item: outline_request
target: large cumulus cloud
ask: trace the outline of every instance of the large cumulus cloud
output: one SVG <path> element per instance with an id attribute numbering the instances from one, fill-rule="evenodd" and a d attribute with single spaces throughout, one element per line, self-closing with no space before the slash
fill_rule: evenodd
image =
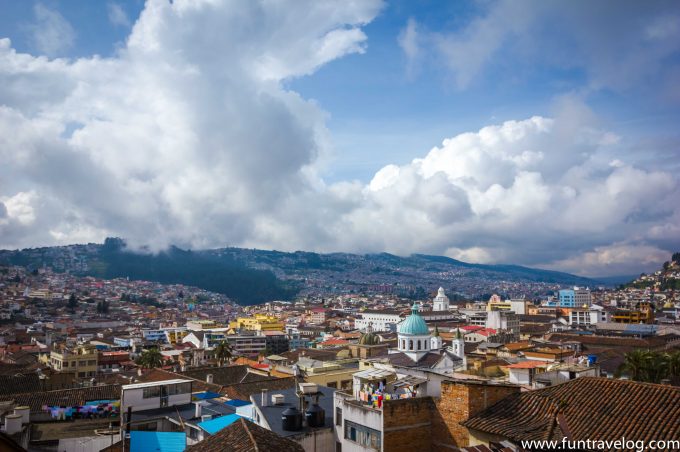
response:
<path id="1" fill-rule="evenodd" d="M 112 58 L 53 59 L 14 52 L 9 39 L 0 40 L 0 233 L 0 247 L 17 247 L 102 240 L 107 234 L 125 237 L 133 243 L 159 249 L 170 244 L 196 248 L 231 245 L 293 250 L 421 252 L 445 254 L 472 261 L 525 263 L 589 273 L 622 271 L 641 262 L 656 262 L 679 245 L 678 177 L 668 172 L 635 166 L 620 152 L 626 141 L 602 129 L 589 114 L 569 103 L 553 118 L 537 117 L 507 122 L 450 138 L 406 165 L 386 165 L 367 183 L 348 181 L 327 185 L 319 167 L 331 150 L 324 110 L 285 87 L 288 79 L 309 75 L 331 60 L 366 50 L 366 37 L 360 28 L 377 16 L 381 6 L 377 1 L 344 3 L 340 9 L 335 2 L 240 2 L 151 0 L 135 24 L 126 45 Z"/>
<path id="2" fill-rule="evenodd" d="M 311 189 L 319 181 L 313 166 L 328 149 L 323 110 L 283 86 L 287 79 L 312 73 L 323 64 L 349 53 L 363 52 L 366 38 L 360 27 L 373 19 L 381 7 L 380 1 L 359 2 L 338 8 L 336 2 L 316 1 L 287 3 L 274 1 L 248 2 L 176 1 L 152 0 L 147 3 L 124 48 L 114 58 L 84 58 L 72 61 L 16 53 L 8 39 L 0 40 L 0 155 L 2 160 L 0 192 L 4 205 L 20 204 L 33 212 L 30 221 L 18 219 L 11 208 L 2 224 L 0 246 L 24 246 L 74 240 L 99 239 L 110 232 L 158 248 L 170 243 L 195 246 L 241 243 L 261 233 L 291 197 Z"/>

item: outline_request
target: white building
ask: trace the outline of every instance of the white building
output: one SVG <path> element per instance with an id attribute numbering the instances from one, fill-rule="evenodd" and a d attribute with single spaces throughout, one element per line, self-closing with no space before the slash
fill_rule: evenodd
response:
<path id="1" fill-rule="evenodd" d="M 121 400 L 121 413 L 127 413 L 128 408 L 132 408 L 132 412 L 172 406 L 188 404 L 192 402 L 192 380 L 179 379 L 156 382 L 150 382 L 127 385 L 122 385 Z"/>
<path id="2" fill-rule="evenodd" d="M 356 329 L 363 331 L 367 329 L 370 325 L 374 331 L 378 332 L 389 331 L 394 331 L 396 327 L 403 319 L 401 312 L 393 310 L 376 311 L 374 310 L 365 310 L 355 321 L 355 325 Z"/>
<path id="3" fill-rule="evenodd" d="M 519 334 L 520 330 L 520 321 L 518 316 L 514 312 L 510 311 L 493 310 L 488 312 L 485 324 L 485 327 L 490 329 L 510 331 Z"/>
<path id="4" fill-rule="evenodd" d="M 433 311 L 448 311 L 450 306 L 449 299 L 446 295 L 444 290 L 441 286 L 438 290 L 437 296 L 433 300 Z"/>

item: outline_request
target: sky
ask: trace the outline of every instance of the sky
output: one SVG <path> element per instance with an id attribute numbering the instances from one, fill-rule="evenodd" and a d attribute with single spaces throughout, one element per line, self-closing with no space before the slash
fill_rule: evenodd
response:
<path id="1" fill-rule="evenodd" d="M 168 0 L 91 1 L 87 0 L 0 1 L 0 248 L 18 248 L 102 241 L 107 236 L 125 237 L 131 247 L 161 250 L 172 244 L 193 249 L 234 246 L 293 251 L 422 253 L 443 255 L 470 262 L 519 264 L 594 276 L 633 274 L 657 269 L 680 245 L 680 3 L 673 1 L 478 1 Z"/>

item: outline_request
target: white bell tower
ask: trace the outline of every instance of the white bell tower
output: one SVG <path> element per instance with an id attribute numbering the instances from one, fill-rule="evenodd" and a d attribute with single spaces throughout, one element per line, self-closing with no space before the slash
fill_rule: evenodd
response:
<path id="1" fill-rule="evenodd" d="M 433 300 L 433 311 L 449 311 L 449 299 L 446 295 L 442 286 L 438 290 L 437 296 Z"/>

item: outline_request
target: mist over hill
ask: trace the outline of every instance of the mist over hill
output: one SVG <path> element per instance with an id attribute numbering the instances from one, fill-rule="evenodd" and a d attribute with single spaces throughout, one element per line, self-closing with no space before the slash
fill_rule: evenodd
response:
<path id="1" fill-rule="evenodd" d="M 61 272 L 65 271 L 108 279 L 122 277 L 138 280 L 185 284 L 224 294 L 240 304 L 248 305 L 274 300 L 291 300 L 297 295 L 332 293 L 362 293 L 384 291 L 406 296 L 422 297 L 440 285 L 462 297 L 477 297 L 496 292 L 511 296 L 517 294 L 539 295 L 561 286 L 575 285 L 594 286 L 603 282 L 566 273 L 511 265 L 472 264 L 446 257 L 419 254 L 403 257 L 385 253 L 371 254 L 287 252 L 237 248 L 226 248 L 207 250 L 188 250 L 172 247 L 160 253 L 134 252 L 127 249 L 124 240 L 109 237 L 104 244 L 75 245 L 7 251 L 0 251 L 0 262 L 36 268 L 45 266 Z"/>

